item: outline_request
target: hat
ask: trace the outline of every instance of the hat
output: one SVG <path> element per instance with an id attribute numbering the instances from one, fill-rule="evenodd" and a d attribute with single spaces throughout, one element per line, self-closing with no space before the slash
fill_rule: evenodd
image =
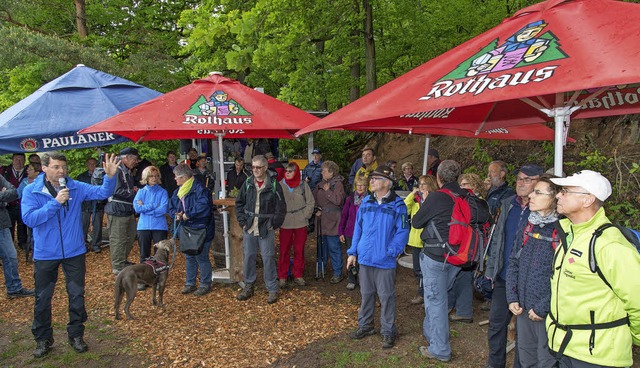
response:
<path id="1" fill-rule="evenodd" d="M 383 177 L 392 181 L 393 182 L 395 182 L 392 176 L 392 172 L 394 172 L 389 167 L 385 165 L 382 165 L 377 167 L 374 171 L 369 174 L 370 177 L 375 176 Z"/>
<path id="2" fill-rule="evenodd" d="M 439 158 L 439 153 L 436 149 L 430 148 L 428 151 L 428 155 L 431 156 L 438 158 Z"/>
<path id="3" fill-rule="evenodd" d="M 590 193 L 603 202 L 611 195 L 612 191 L 611 185 L 608 179 L 604 177 L 601 173 L 589 170 L 583 170 L 565 178 L 554 178 L 550 179 L 553 183 L 563 187 L 569 187 L 574 186 L 583 188 Z"/>
<path id="4" fill-rule="evenodd" d="M 312 150 L 312 154 L 321 154 L 321 152 L 319 148 L 315 148 Z"/>
<path id="5" fill-rule="evenodd" d="M 535 164 L 525 164 L 518 170 L 513 173 L 516 174 L 519 172 L 521 172 L 529 176 L 541 176 L 544 172 L 543 168 Z"/>
<path id="6" fill-rule="evenodd" d="M 134 155 L 139 157 L 139 155 L 138 150 L 132 147 L 128 147 L 121 150 L 120 153 L 121 156 L 128 155 Z"/>

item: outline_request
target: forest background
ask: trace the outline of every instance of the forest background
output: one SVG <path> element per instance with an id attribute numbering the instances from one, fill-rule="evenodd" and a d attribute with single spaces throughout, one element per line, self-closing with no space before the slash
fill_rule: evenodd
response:
<path id="1" fill-rule="evenodd" d="M 540 1 L 514 0 L 339 0 L 315 1 L 282 0 L 3 0 L 0 4 L 0 35 L 3 45 L 0 49 L 0 112 L 80 63 L 127 79 L 161 92 L 168 92 L 205 76 L 212 71 L 218 71 L 251 87 L 264 87 L 265 93 L 305 110 L 332 112 L 374 89 L 498 24 L 517 10 Z M 614 184 L 614 194 L 606 207 L 616 220 L 637 228 L 640 224 L 639 133 L 637 115 L 609 119 L 597 119 L 573 125 L 570 135 L 578 140 L 567 147 L 564 170 L 571 172 L 587 168 L 604 172 Z M 514 169 L 529 160 L 550 168 L 553 158 L 552 143 L 503 142 L 437 137 L 434 143 L 446 157 L 456 158 L 470 171 L 486 175 L 486 166 L 492 159 L 503 159 Z M 345 173 L 365 143 L 377 147 L 379 160 L 414 161 L 416 169 L 421 167 L 424 138 L 387 134 L 322 132 L 315 133 L 315 142 L 325 153 L 325 158 L 338 162 Z M 156 163 L 162 163 L 167 149 L 178 149 L 177 141 L 139 143 L 141 155 Z M 281 141 L 281 157 L 306 157 L 307 137 L 297 140 Z M 72 177 L 83 171 L 85 159 L 95 155 L 95 149 L 68 150 Z M 11 157 L 3 156 L 0 162 L 6 164 Z M 107 148 L 115 153 L 121 147 Z"/>

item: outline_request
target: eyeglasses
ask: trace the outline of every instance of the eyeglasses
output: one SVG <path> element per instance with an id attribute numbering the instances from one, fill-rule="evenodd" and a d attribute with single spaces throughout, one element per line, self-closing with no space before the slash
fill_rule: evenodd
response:
<path id="1" fill-rule="evenodd" d="M 384 178 L 376 176 L 372 176 L 371 178 L 370 176 L 370 181 L 373 182 L 377 180 L 381 180 Z"/>
<path id="2" fill-rule="evenodd" d="M 160 176 L 156 174 L 151 174 L 153 175 L 148 175 L 149 179 L 150 178 L 154 177 L 157 178 Z"/>
<path id="3" fill-rule="evenodd" d="M 571 193 L 574 194 L 580 194 L 589 195 L 592 193 L 585 192 L 571 191 L 566 188 L 562 188 L 560 191 L 560 192 L 563 196 Z"/>
<path id="4" fill-rule="evenodd" d="M 177 179 L 184 179 L 185 177 L 185 175 L 178 175 L 174 177 Z"/>
<path id="5" fill-rule="evenodd" d="M 252 169 L 255 170 L 260 170 L 265 168 L 267 166 L 252 166 Z"/>
<path id="6" fill-rule="evenodd" d="M 535 190 L 532 192 L 536 195 L 545 195 L 552 196 L 555 194 L 550 193 L 546 193 L 539 190 Z"/>
<path id="7" fill-rule="evenodd" d="M 525 184 L 529 184 L 533 182 L 533 181 L 537 181 L 538 179 L 537 177 L 531 178 L 533 177 L 527 177 L 521 178 L 523 177 L 518 177 L 516 180 L 516 182 L 524 182 Z"/>

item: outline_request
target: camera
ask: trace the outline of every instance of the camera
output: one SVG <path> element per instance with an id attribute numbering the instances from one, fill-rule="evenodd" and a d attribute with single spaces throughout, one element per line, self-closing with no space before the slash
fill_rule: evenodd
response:
<path id="1" fill-rule="evenodd" d="M 357 276 L 358 274 L 358 269 L 355 265 L 352 265 L 348 268 L 348 272 L 352 274 L 353 276 Z"/>

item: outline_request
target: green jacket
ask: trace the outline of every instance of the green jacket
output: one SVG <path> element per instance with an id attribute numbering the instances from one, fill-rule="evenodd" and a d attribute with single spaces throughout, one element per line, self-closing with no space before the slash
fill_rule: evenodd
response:
<path id="1" fill-rule="evenodd" d="M 409 236 L 408 245 L 414 247 L 419 248 L 423 248 L 423 243 L 421 237 L 421 235 L 423 228 L 416 228 L 411 226 L 410 234 Z M 416 214 L 420 208 L 420 203 L 416 202 L 414 194 L 409 193 L 404 200 L 408 213 L 410 217 Z"/>
<path id="2" fill-rule="evenodd" d="M 568 249 L 565 254 L 564 246 L 558 246 L 554 260 L 554 271 L 551 281 L 551 306 L 550 313 L 546 320 L 548 339 L 551 350 L 558 352 L 567 332 L 557 325 L 590 325 L 593 312 L 593 323 L 606 323 L 623 319 L 627 314 L 630 323 L 605 329 L 587 330 L 573 329 L 573 335 L 568 342 L 563 354 L 572 358 L 598 365 L 625 367 L 633 365 L 631 344 L 640 345 L 640 256 L 637 250 L 627 242 L 622 234 L 614 229 L 608 229 L 597 239 L 595 250 L 598 265 L 611 287 L 610 289 L 596 273 L 591 272 L 589 266 L 589 243 L 595 229 L 602 224 L 610 222 L 606 216 L 604 209 L 600 208 L 588 222 L 573 225 L 567 218 L 559 221 L 567 236 Z M 593 346 L 590 352 L 590 339 L 593 333 Z M 557 323 L 553 323 L 554 317 Z"/>

